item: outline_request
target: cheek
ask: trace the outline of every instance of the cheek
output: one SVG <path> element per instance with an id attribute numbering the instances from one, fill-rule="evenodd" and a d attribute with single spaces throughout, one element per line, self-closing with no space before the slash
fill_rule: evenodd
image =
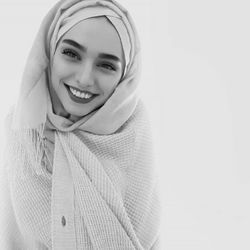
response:
<path id="1" fill-rule="evenodd" d="M 51 75 L 52 85 L 58 85 L 58 81 L 62 80 L 61 79 L 66 77 L 68 73 L 69 70 L 64 63 L 60 60 L 57 60 L 56 57 L 51 68 Z"/>
<path id="2" fill-rule="evenodd" d="M 106 93 L 106 95 L 110 95 L 116 87 L 118 84 L 120 78 L 116 76 L 117 77 L 113 76 L 110 76 L 112 77 L 107 77 L 104 79 L 102 79 L 101 87 L 104 93 Z"/>
<path id="3" fill-rule="evenodd" d="M 60 61 L 59 60 L 55 60 L 52 67 L 53 73 L 54 74 L 58 76 L 64 75 L 63 74 L 66 70 L 66 66 Z"/>

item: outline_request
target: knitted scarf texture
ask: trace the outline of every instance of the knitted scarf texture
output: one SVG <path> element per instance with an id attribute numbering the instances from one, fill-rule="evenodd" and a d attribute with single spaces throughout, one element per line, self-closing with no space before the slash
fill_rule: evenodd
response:
<path id="1" fill-rule="evenodd" d="M 154 164 L 154 150 L 150 124 L 145 106 L 137 93 L 138 78 L 140 65 L 139 54 L 140 56 L 139 42 L 133 22 L 126 10 L 115 1 L 97 0 L 64 0 L 57 3 L 50 11 L 44 19 L 28 58 L 20 90 L 20 95 L 17 103 L 6 119 L 6 139 L 5 162 L 1 173 L 1 185 L 3 196 L 1 207 L 0 249 L 23 250 L 50 249 L 61 250 L 65 249 L 136 250 L 153 250 L 160 249 L 160 216 L 161 212 L 157 186 L 158 182 Z M 51 97 L 48 86 L 49 82 L 49 62 L 54 51 L 56 42 L 67 18 L 71 21 L 78 10 L 82 11 L 81 17 L 109 15 L 121 38 L 126 60 L 126 69 L 121 81 L 112 95 L 103 106 L 74 123 L 57 113 L 53 113 Z M 67 211 L 63 208 L 67 202 Z"/>

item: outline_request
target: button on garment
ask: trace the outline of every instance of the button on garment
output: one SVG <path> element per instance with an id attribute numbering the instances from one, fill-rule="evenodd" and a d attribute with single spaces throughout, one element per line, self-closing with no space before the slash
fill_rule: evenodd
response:
<path id="1" fill-rule="evenodd" d="M 76 248 L 76 238 L 74 218 L 74 191 L 72 177 L 70 169 L 67 164 L 68 164 L 67 159 L 63 157 L 65 155 L 62 153 L 63 149 L 56 139 L 54 142 L 58 144 L 54 153 L 55 158 L 58 154 L 62 156 L 54 161 L 52 179 L 52 201 L 51 205 L 52 225 L 52 250 L 64 250 L 68 249 L 75 250 Z"/>
<path id="2" fill-rule="evenodd" d="M 62 216 L 62 225 L 65 226 L 66 224 L 66 220 L 64 216 Z"/>

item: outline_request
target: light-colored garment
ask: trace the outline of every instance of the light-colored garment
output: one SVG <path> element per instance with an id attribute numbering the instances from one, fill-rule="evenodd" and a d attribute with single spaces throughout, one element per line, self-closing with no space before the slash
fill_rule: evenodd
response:
<path id="1" fill-rule="evenodd" d="M 139 44 L 134 25 L 128 13 L 113 0 L 64 0 L 56 4 L 44 19 L 36 38 L 26 65 L 17 105 L 6 121 L 7 138 L 5 163 L 2 169 L 1 189 L 4 196 L 1 203 L 0 249 L 13 250 L 33 250 L 42 249 L 65 250 L 85 249 L 104 250 L 152 250 L 159 249 L 160 221 L 160 209 L 157 188 L 157 180 L 155 172 L 150 128 L 143 102 L 138 98 L 137 91 L 139 68 Z M 122 39 L 123 50 L 128 49 L 125 73 L 115 90 L 103 106 L 87 115 L 75 123 L 61 115 L 60 109 L 55 114 L 51 107 L 55 108 L 48 87 L 50 83 L 49 65 L 51 49 L 56 45 L 52 41 L 61 31 L 69 15 L 79 10 L 82 14 L 107 15 L 107 7 L 109 15 L 116 19 L 115 25 L 124 25 L 116 29 Z M 46 143 L 46 130 L 53 134 L 52 142 L 54 151 L 48 158 Z M 127 39 L 130 43 L 125 46 Z M 90 7 L 91 11 L 84 11 Z"/>
<path id="2" fill-rule="evenodd" d="M 64 131 L 71 131 L 78 129 L 97 134 L 109 134 L 115 132 L 129 117 L 133 112 L 136 106 L 138 99 L 137 93 L 140 73 L 140 47 L 137 32 L 129 13 L 121 6 L 117 3 L 111 0 L 64 0 L 56 4 L 45 17 L 41 25 L 28 58 L 26 64 L 22 79 L 18 101 L 15 107 L 15 111 L 12 125 L 13 129 L 36 128 L 43 127 L 47 119 L 47 115 L 55 128 Z M 103 15 L 109 17 L 118 33 L 122 41 L 122 46 L 126 59 L 130 59 L 126 63 L 126 70 L 124 75 L 112 94 L 103 106 L 83 117 L 79 121 L 75 122 L 60 116 L 60 105 L 57 103 L 53 103 L 54 99 L 53 95 L 50 102 L 48 92 L 50 89 L 50 62 L 53 58 L 54 52 L 56 46 L 57 38 L 62 34 L 61 30 L 70 28 L 73 22 L 72 20 L 67 21 L 73 15 L 79 20 L 78 16 L 74 13 L 81 10 L 82 20 L 89 18 L 91 13 L 94 17 Z M 51 112 L 51 102 L 52 101 L 56 115 Z"/>
<path id="3" fill-rule="evenodd" d="M 38 175 L 29 170 L 23 177 L 18 163 L 9 167 L 8 178 L 4 191 L 7 199 L 4 203 L 7 209 L 4 211 L 5 223 L 0 226 L 4 231 L 1 237 L 6 236 L 9 241 L 8 246 L 2 245 L 1 249 L 11 250 L 28 249 L 32 250 L 41 249 L 54 249 L 58 250 L 71 249 L 130 250 L 128 249 L 152 250 L 159 249 L 159 217 L 160 213 L 156 178 L 153 166 L 153 156 L 151 136 L 143 104 L 139 102 L 135 112 L 118 132 L 107 136 L 98 136 L 90 133 L 77 131 L 73 132 L 56 132 L 55 141 L 57 145 L 54 157 L 54 165 L 53 174 L 46 170 L 46 166 L 41 166 L 42 174 Z M 27 168 L 32 168 L 27 156 Z"/>

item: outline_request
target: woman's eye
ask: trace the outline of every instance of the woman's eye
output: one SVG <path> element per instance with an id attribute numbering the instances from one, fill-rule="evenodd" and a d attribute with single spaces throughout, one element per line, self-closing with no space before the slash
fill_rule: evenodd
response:
<path id="1" fill-rule="evenodd" d="M 70 49 L 64 49 L 62 50 L 62 54 L 63 54 L 71 58 L 80 60 L 80 57 L 77 53 Z"/>
<path id="2" fill-rule="evenodd" d="M 115 66 L 111 65 L 112 64 L 102 63 L 104 64 L 100 64 L 99 66 L 105 69 L 107 69 L 111 71 L 116 71 L 116 70 Z"/>

